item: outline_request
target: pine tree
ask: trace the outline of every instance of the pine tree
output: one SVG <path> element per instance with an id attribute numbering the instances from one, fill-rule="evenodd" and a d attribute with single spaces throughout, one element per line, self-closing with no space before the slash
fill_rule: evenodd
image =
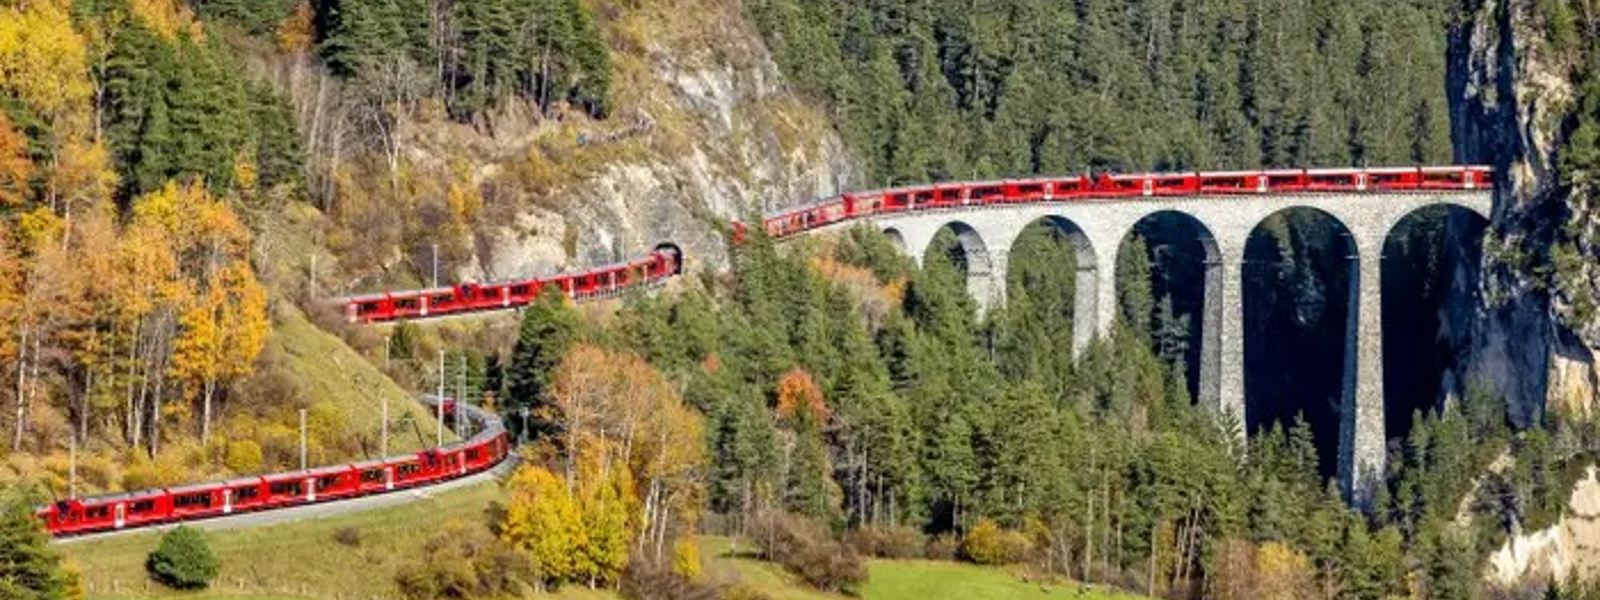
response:
<path id="1" fill-rule="evenodd" d="M 548 413 L 554 408 L 549 395 L 552 374 L 568 350 L 582 338 L 581 324 L 564 293 L 558 288 L 550 286 L 540 291 L 537 298 L 525 309 L 514 349 L 508 366 L 506 412 L 515 431 L 531 440 L 556 434 L 556 419 Z"/>
<path id="2" fill-rule="evenodd" d="M 52 547 L 39 519 L 33 512 L 31 498 L 22 491 L 26 488 L 19 485 L 0 493 L 0 597 L 19 600 L 66 600 L 83 597 L 78 576 L 63 565 L 61 557 Z"/>

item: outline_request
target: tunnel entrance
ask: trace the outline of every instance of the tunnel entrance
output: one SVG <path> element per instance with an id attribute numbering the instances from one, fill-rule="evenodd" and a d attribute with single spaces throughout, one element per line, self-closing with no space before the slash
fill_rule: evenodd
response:
<path id="1" fill-rule="evenodd" d="M 1332 215 L 1312 208 L 1292 208 L 1274 213 L 1255 227 L 1246 243 L 1242 280 L 1246 428 L 1252 435 L 1274 426 L 1292 427 L 1300 418 L 1310 425 L 1318 450 L 1320 473 L 1326 478 L 1334 475 L 1338 465 L 1340 422 L 1352 288 L 1357 249 L 1347 228 Z"/>
<path id="2" fill-rule="evenodd" d="M 1150 339 L 1152 349 L 1167 363 L 1181 366 L 1191 401 L 1199 399 L 1204 345 L 1203 329 L 1206 325 L 1208 310 L 1208 270 L 1220 259 L 1216 244 L 1210 230 L 1192 215 L 1174 211 L 1160 211 L 1142 218 L 1122 242 L 1118 253 L 1117 276 L 1120 313 L 1131 323 L 1139 323 Z M 1126 271 L 1148 269 L 1147 274 Z M 1143 277 L 1144 281 L 1132 281 L 1130 277 Z M 1145 302 L 1144 306 L 1131 306 L 1137 302 Z M 1143 264 L 1136 257 L 1142 252 Z"/>
<path id="3" fill-rule="evenodd" d="M 1488 221 L 1469 209 L 1448 205 L 1434 205 L 1415 211 L 1397 222 L 1384 241 L 1382 273 L 1382 328 L 1384 367 L 1385 435 L 1392 440 L 1409 436 L 1415 412 L 1435 409 L 1439 404 L 1447 375 L 1459 372 L 1467 348 L 1472 307 L 1477 303 L 1483 237 Z"/>

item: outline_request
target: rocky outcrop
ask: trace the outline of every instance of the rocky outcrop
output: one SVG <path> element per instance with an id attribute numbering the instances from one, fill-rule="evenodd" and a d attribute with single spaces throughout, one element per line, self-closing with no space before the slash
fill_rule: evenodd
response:
<path id="1" fill-rule="evenodd" d="M 616 107 L 608 121 L 587 124 L 578 153 L 587 153 L 581 166 L 557 161 L 553 168 L 580 175 L 563 183 L 546 198 L 516 203 L 517 208 L 478 235 L 476 264 L 455 274 L 464 277 L 502 278 L 548 273 L 634 257 L 665 241 L 677 244 L 690 256 L 690 268 L 718 268 L 726 261 L 726 248 L 717 221 L 746 217 L 830 194 L 855 183 L 857 170 L 826 116 L 818 107 L 791 93 L 755 30 L 740 16 L 737 3 L 706 1 L 686 2 L 694 8 L 644 7 L 608 18 L 617 68 Z"/>
<path id="2" fill-rule="evenodd" d="M 1555 525 L 1543 530 L 1511 536 L 1504 545 L 1490 556 L 1487 568 L 1489 580 L 1502 586 L 1521 584 L 1540 585 L 1550 581 L 1565 581 L 1570 576 L 1587 579 L 1600 573 L 1600 546 L 1594 541 L 1600 538 L 1600 482 L 1592 465 L 1586 475 L 1575 486 L 1565 514 Z"/>
<path id="3" fill-rule="evenodd" d="M 1594 272 L 1596 240 L 1573 237 L 1571 223 L 1592 223 L 1597 217 L 1558 183 L 1557 165 L 1570 125 L 1569 113 L 1574 109 L 1573 53 L 1553 50 L 1545 13 L 1536 0 L 1477 0 L 1468 4 L 1463 18 L 1451 32 L 1449 77 L 1456 160 L 1492 163 L 1500 173 L 1493 218 L 1484 251 L 1481 308 L 1470 333 L 1472 351 L 1463 380 L 1490 387 L 1507 397 L 1514 422 L 1526 425 L 1547 410 L 1562 408 L 1586 412 L 1596 401 L 1600 380 L 1596 359 L 1600 351 L 1600 326 L 1583 306 L 1600 291 Z M 1562 252 L 1577 252 L 1576 261 L 1560 259 Z"/>

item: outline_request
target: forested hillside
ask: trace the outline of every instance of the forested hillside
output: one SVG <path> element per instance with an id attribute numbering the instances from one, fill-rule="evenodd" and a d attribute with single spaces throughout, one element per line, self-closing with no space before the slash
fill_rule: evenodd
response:
<path id="1" fill-rule="evenodd" d="M 794 83 L 831 106 L 842 131 L 881 182 L 1079 172 L 1090 168 L 1125 171 L 1441 163 L 1450 159 L 1450 125 L 1444 93 L 1445 31 L 1452 4 L 1446 1 L 1298 0 L 1177 2 L 1166 0 L 1064 2 L 1020 0 L 850 2 L 845 0 L 751 0 L 745 7 Z"/>

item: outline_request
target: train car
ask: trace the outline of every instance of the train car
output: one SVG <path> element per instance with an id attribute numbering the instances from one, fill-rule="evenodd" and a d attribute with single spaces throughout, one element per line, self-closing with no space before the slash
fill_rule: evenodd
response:
<path id="1" fill-rule="evenodd" d="M 466 441 L 405 456 L 231 480 L 56 501 L 38 508 L 35 512 L 53 536 L 69 536 L 212 518 L 236 513 L 274 509 L 383 493 L 406 487 L 423 486 L 487 470 L 501 463 L 510 453 L 510 441 L 497 417 L 478 407 L 445 398 L 445 411 L 472 422 L 478 433 Z"/>

